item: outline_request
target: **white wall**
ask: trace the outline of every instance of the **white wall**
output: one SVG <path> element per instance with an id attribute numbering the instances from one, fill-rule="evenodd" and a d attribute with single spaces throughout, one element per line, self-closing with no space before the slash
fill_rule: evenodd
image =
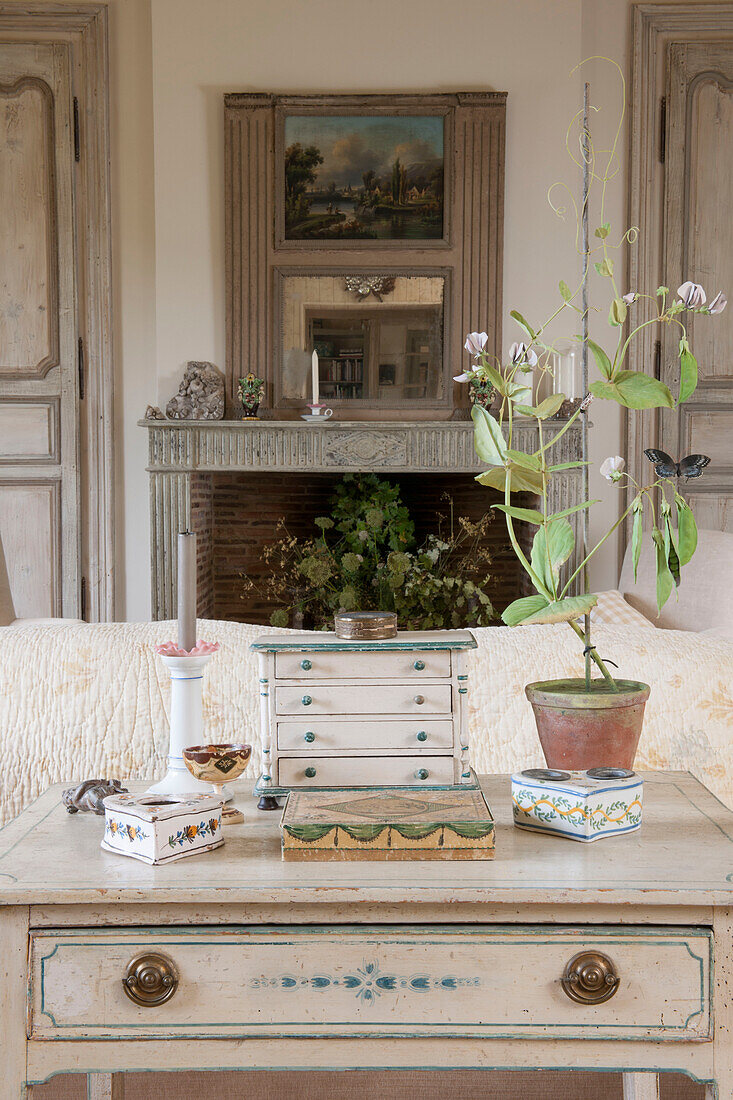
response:
<path id="1" fill-rule="evenodd" d="M 583 74 L 570 72 L 582 57 L 598 52 L 625 59 L 628 24 L 627 0 L 402 0 L 308 0 L 114 0 L 112 5 L 113 139 L 118 292 L 119 407 L 121 411 L 125 575 L 120 617 L 139 619 L 149 615 L 148 532 L 145 432 L 135 425 L 148 402 L 163 404 L 175 390 L 185 361 L 198 358 L 224 364 L 223 92 L 265 90 L 286 92 L 493 89 L 508 91 L 504 293 L 506 346 L 518 335 L 507 313 L 514 307 L 538 321 L 551 312 L 560 277 L 571 281 L 578 269 L 571 224 L 560 222 L 546 204 L 547 187 L 558 179 L 578 183 L 564 150 L 565 127 L 581 100 Z M 595 402 L 593 460 L 621 451 L 621 420 L 617 408 Z M 599 556 L 592 582 L 600 588 L 615 584 L 615 546 L 610 543 Z M 590 71 L 596 100 L 615 86 L 594 64 Z M 613 220 L 619 225 L 625 202 L 624 162 L 613 205 Z M 605 517 L 615 515 L 618 493 L 602 484 Z M 154 201 L 150 186 L 151 154 L 154 149 Z"/>

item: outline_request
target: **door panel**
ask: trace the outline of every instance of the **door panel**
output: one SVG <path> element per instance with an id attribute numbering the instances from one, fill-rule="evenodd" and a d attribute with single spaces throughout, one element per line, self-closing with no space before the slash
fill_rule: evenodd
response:
<path id="1" fill-rule="evenodd" d="M 78 616 L 80 612 L 80 561 L 81 521 L 79 505 L 76 264 L 73 198 L 74 149 L 70 53 L 66 44 L 0 41 L 0 255 L 4 258 L 0 275 L 0 537 L 4 546 L 12 594 L 18 616 Z"/>
<path id="2" fill-rule="evenodd" d="M 733 300 L 733 226 L 728 209 L 733 166 L 733 41 L 718 40 L 671 44 L 668 51 L 667 83 L 668 123 L 663 217 L 664 279 L 673 291 L 687 279 L 703 284 L 709 300 L 721 289 Z M 696 510 L 699 526 L 729 530 L 733 514 L 733 304 L 718 316 L 686 315 L 684 319 L 699 366 L 699 384 L 694 396 L 681 409 L 660 411 L 660 446 L 675 456 L 698 452 L 709 455 L 711 463 L 700 480 L 679 487 Z M 663 378 L 675 394 L 679 385 L 678 332 L 665 325 L 662 349 Z"/>

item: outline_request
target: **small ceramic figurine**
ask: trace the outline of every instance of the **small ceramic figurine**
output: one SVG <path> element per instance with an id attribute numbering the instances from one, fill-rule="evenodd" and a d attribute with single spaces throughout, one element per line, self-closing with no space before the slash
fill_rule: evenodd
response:
<path id="1" fill-rule="evenodd" d="M 243 378 L 239 378 L 238 394 L 243 406 L 243 414 L 242 419 L 258 419 L 257 413 L 262 397 L 265 385 L 265 381 L 250 372 Z"/>
<path id="2" fill-rule="evenodd" d="M 90 812 L 100 816 L 104 815 L 105 811 L 103 801 L 105 797 L 115 794 L 127 793 L 127 789 L 120 785 L 119 780 L 89 779 L 76 786 L 62 792 L 62 802 L 69 814 L 75 814 L 79 812 Z"/>

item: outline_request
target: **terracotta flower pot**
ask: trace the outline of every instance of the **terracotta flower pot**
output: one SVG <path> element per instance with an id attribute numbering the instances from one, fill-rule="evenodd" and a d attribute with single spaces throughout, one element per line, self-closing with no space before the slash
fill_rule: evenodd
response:
<path id="1" fill-rule="evenodd" d="M 650 694 L 649 686 L 638 681 L 616 680 L 614 690 L 604 679 L 593 680 L 589 691 L 583 678 L 534 682 L 524 688 L 533 709 L 540 741 L 548 767 L 555 769 L 584 770 L 599 767 L 633 769 L 635 756 L 642 728 L 645 704 Z"/>

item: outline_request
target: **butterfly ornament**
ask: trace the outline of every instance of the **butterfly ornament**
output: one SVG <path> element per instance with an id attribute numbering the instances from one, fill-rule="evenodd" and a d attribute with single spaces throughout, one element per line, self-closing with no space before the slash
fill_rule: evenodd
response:
<path id="1" fill-rule="evenodd" d="M 653 448 L 648 448 L 643 452 L 654 465 L 655 472 L 658 477 L 669 478 L 674 477 L 678 478 L 683 477 L 687 480 L 701 476 L 704 469 L 711 461 L 709 457 L 701 454 L 691 454 L 677 462 L 665 451 Z"/>

